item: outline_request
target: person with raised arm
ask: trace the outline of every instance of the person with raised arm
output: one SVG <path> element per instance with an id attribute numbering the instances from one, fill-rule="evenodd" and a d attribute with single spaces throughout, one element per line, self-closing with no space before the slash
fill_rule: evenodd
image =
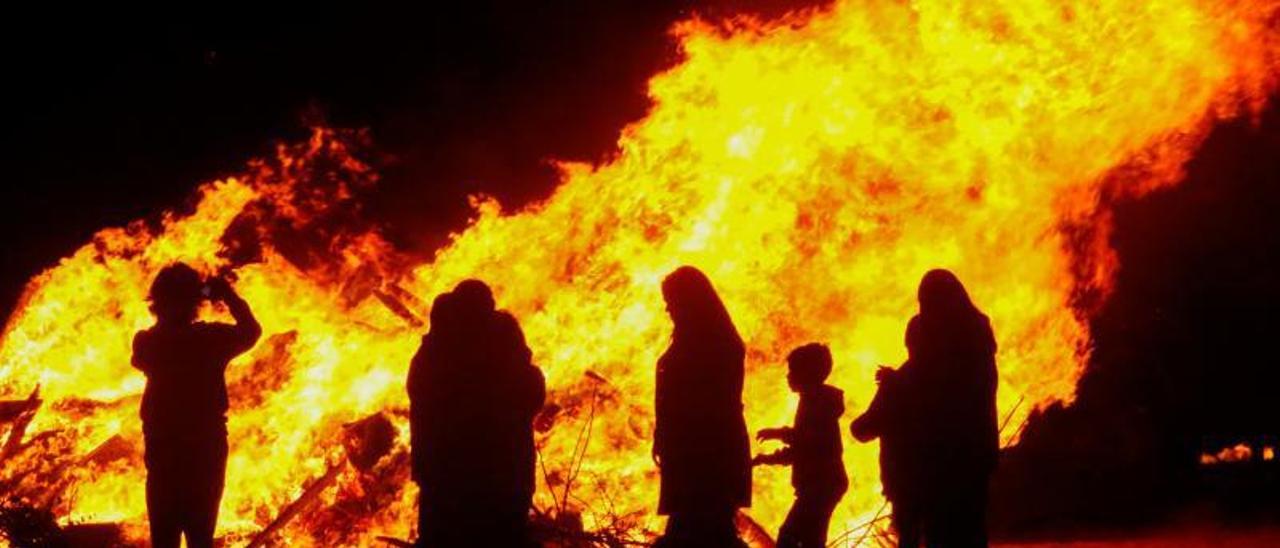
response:
<path id="1" fill-rule="evenodd" d="M 161 270 L 150 287 L 150 308 L 156 319 L 155 325 L 134 335 L 132 362 L 147 378 L 141 405 L 147 474 L 146 497 L 153 548 L 177 548 L 183 535 L 189 548 L 209 548 L 213 546 L 218 510 L 223 490 L 228 449 L 226 423 L 228 407 L 225 371 L 229 361 L 254 347 L 262 332 L 247 303 L 220 277 L 202 280 L 200 274 L 186 264 L 176 263 Z M 236 323 L 232 324 L 197 321 L 199 304 L 206 299 L 224 304 Z"/>

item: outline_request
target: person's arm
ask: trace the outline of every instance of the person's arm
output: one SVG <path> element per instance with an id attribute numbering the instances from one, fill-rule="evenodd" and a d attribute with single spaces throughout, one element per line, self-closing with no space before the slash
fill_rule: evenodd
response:
<path id="1" fill-rule="evenodd" d="M 229 350 L 233 356 L 246 352 L 254 346 L 262 333 L 262 329 L 247 304 L 234 290 L 226 280 L 219 278 L 215 278 L 209 282 L 211 298 L 221 301 L 226 305 L 235 322 L 228 342 L 230 346 Z"/>
<path id="2" fill-rule="evenodd" d="M 772 453 L 758 455 L 752 459 L 753 466 L 764 465 L 790 465 L 794 464 L 794 452 L 792 448 L 788 447 Z"/>
<path id="3" fill-rule="evenodd" d="M 145 374 L 150 374 L 150 368 L 151 360 L 149 355 L 150 345 L 148 342 L 148 332 L 144 330 L 135 334 L 132 345 L 132 351 L 131 362 L 133 367 L 141 371 Z"/>
<path id="4" fill-rule="evenodd" d="M 857 441 L 865 443 L 877 438 L 883 434 L 884 426 L 883 427 L 885 409 L 884 394 L 886 387 L 882 384 L 875 395 L 872 402 L 866 411 L 852 422 L 850 426 L 850 432 Z"/>
<path id="5" fill-rule="evenodd" d="M 761 441 L 772 440 L 778 440 L 784 443 L 789 444 L 793 443 L 794 437 L 794 429 L 790 427 L 780 427 L 776 428 L 768 428 L 760 430 L 757 434 L 757 439 Z"/>

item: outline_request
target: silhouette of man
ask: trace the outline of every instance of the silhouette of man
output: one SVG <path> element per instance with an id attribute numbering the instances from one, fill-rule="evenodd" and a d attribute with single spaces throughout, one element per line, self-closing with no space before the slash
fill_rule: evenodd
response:
<path id="1" fill-rule="evenodd" d="M 751 460 L 748 434 L 743 416 L 744 346 L 721 300 L 704 274 L 691 267 L 682 267 L 665 278 L 661 289 L 674 325 L 671 344 L 659 360 L 657 368 L 653 457 L 661 472 L 659 513 L 669 516 L 666 530 L 656 547 L 707 547 L 746 546 L 738 537 L 735 522 L 737 509 L 751 505 Z"/>
<path id="2" fill-rule="evenodd" d="M 410 367 L 408 384 L 411 406 L 411 437 L 414 477 L 420 488 L 419 541 L 420 546 L 530 546 L 527 523 L 535 487 L 536 456 L 533 437 L 533 420 L 545 400 L 545 382 L 539 369 L 535 367 L 516 318 L 495 308 L 491 290 L 481 282 L 469 279 L 432 303 L 431 327 Z"/>
<path id="3" fill-rule="evenodd" d="M 761 440 L 780 440 L 788 446 L 774 453 L 761 455 L 754 459 L 753 464 L 792 465 L 792 483 L 796 493 L 796 500 L 779 532 L 777 544 L 778 548 L 825 548 L 831 515 L 848 488 L 848 480 L 842 462 L 842 445 L 838 421 L 844 410 L 843 391 L 824 383 L 832 369 L 832 357 L 826 345 L 811 343 L 795 349 L 788 356 L 788 386 L 801 397 L 793 426 L 760 430 L 757 437 Z"/>
<path id="4" fill-rule="evenodd" d="M 148 377 L 141 405 L 147 470 L 146 493 L 153 548 L 177 548 L 184 534 L 189 548 L 211 548 L 223 488 L 227 454 L 226 414 L 228 407 L 224 373 L 229 361 L 253 347 L 262 331 L 247 305 L 224 279 L 214 278 L 205 283 L 194 269 L 180 262 L 160 270 L 150 289 L 150 305 L 157 324 L 136 334 L 133 343 L 132 364 Z M 225 304 L 235 321 L 234 325 L 196 321 L 199 303 L 205 298 Z"/>

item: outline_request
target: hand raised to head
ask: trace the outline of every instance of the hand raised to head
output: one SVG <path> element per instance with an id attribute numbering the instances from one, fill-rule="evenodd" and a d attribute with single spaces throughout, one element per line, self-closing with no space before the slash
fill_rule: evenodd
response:
<path id="1" fill-rule="evenodd" d="M 224 301 L 235 296 L 234 290 L 226 279 L 218 275 L 207 280 L 206 285 L 208 288 L 208 298 L 215 301 Z"/>

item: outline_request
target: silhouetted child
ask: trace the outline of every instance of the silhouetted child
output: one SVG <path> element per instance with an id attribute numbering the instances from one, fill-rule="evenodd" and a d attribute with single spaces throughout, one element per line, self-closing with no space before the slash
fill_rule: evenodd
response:
<path id="1" fill-rule="evenodd" d="M 226 415 L 228 404 L 224 373 L 229 360 L 253 347 L 262 331 L 247 305 L 223 279 L 213 279 L 206 284 L 194 269 L 180 262 L 162 269 L 150 288 L 151 309 L 157 320 L 154 326 L 139 332 L 134 337 L 132 363 L 148 377 L 141 404 L 147 473 L 146 496 L 153 548 L 177 548 L 184 533 L 189 548 L 211 548 L 224 481 L 227 453 Z M 225 303 L 236 324 L 196 322 L 199 303 L 205 298 Z"/>
<path id="2" fill-rule="evenodd" d="M 753 464 L 792 465 L 792 483 L 796 493 L 796 500 L 779 532 L 777 547 L 824 548 L 831 515 L 847 489 L 848 482 L 842 461 L 842 443 L 838 421 L 844 410 L 842 391 L 824 383 L 832 368 L 831 353 L 825 345 L 813 343 L 794 349 L 788 356 L 788 385 L 801 396 L 793 427 L 788 427 L 761 430 L 757 435 L 760 440 L 776 439 L 786 443 L 787 447 L 774 453 L 757 456 Z"/>

